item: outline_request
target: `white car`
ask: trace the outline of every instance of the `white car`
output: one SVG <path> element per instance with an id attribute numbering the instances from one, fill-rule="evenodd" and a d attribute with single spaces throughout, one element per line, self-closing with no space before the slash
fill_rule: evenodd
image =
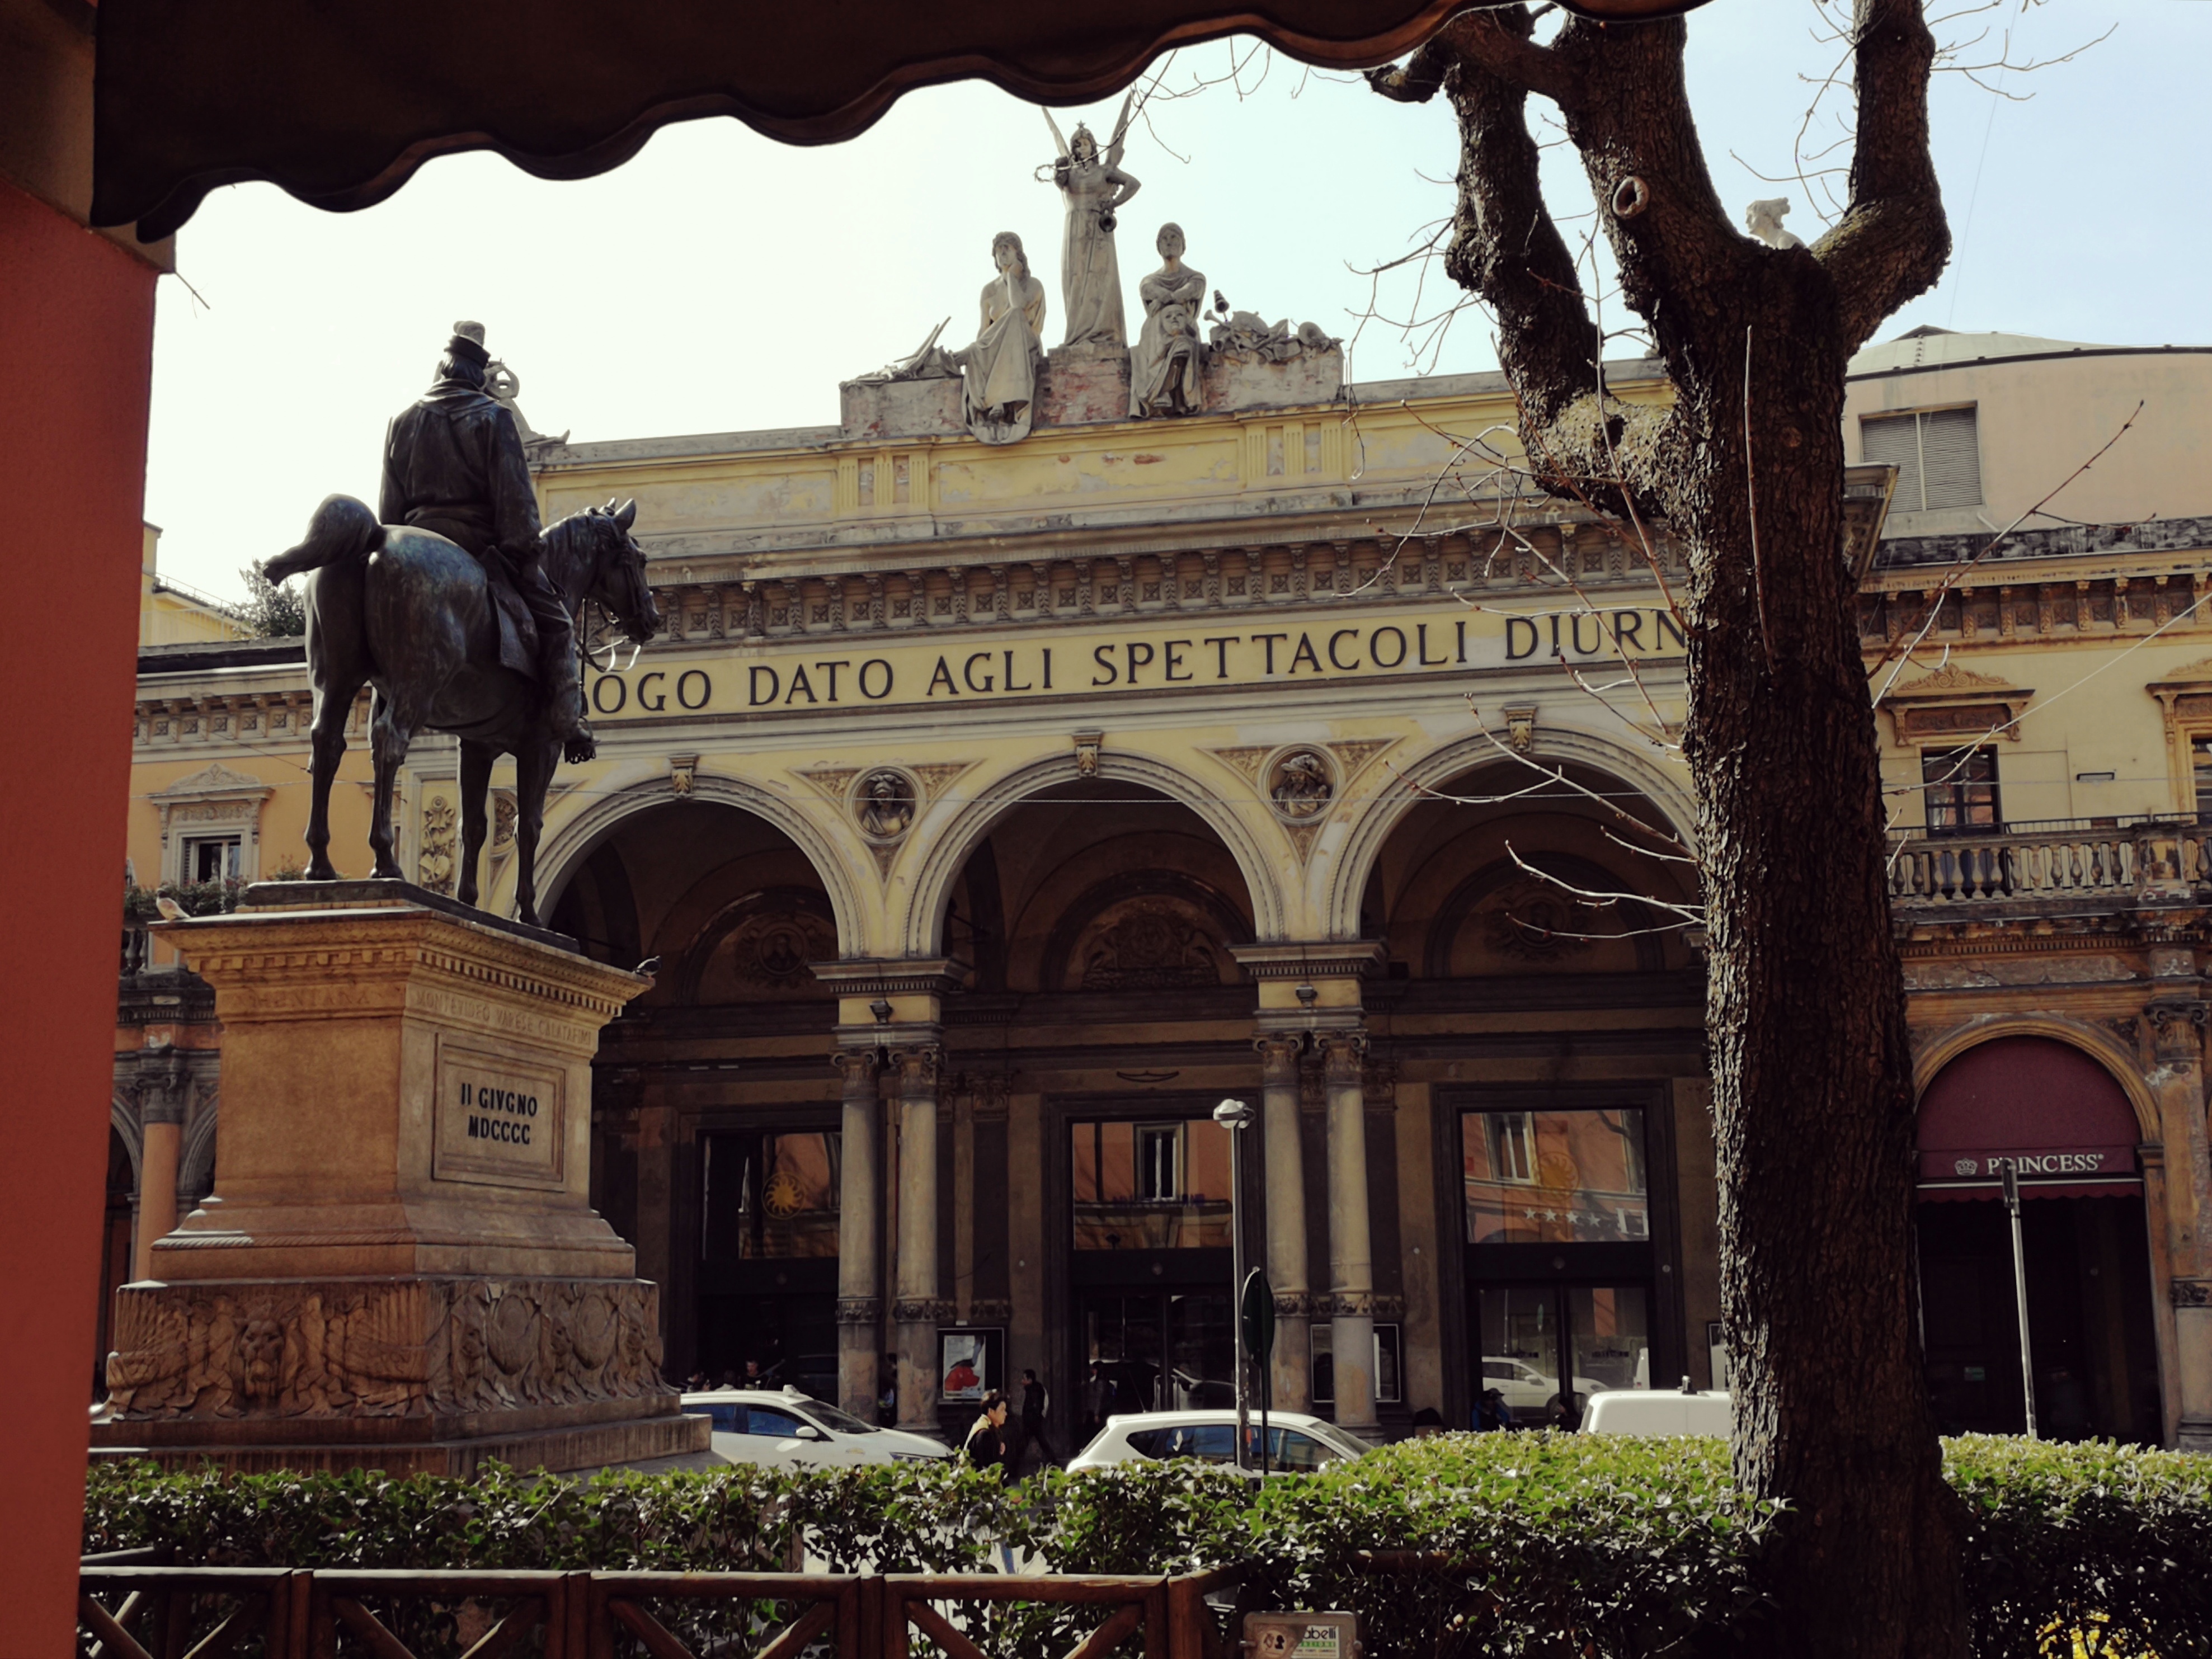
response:
<path id="1" fill-rule="evenodd" d="M 1607 1392 L 1590 1401 L 1581 1424 L 1583 1432 L 1643 1437 L 1690 1436 L 1730 1437 L 1733 1425 L 1732 1398 L 1728 1390 L 1624 1389 Z"/>
<path id="2" fill-rule="evenodd" d="M 732 1462 L 784 1466 L 827 1467 L 907 1461 L 943 1461 L 953 1455 L 951 1448 L 932 1438 L 900 1431 L 881 1429 L 806 1395 L 794 1388 L 780 1390 L 726 1389 L 683 1395 L 682 1406 L 685 1413 L 707 1415 L 712 1419 L 711 1449 Z"/>
<path id="3" fill-rule="evenodd" d="M 1109 1417 L 1101 1431 L 1066 1466 L 1071 1469 L 1097 1468 L 1134 1460 L 1188 1457 L 1225 1465 L 1235 1463 L 1236 1412 L 1216 1409 L 1146 1413 Z M 1372 1449 L 1364 1442 L 1318 1417 L 1276 1410 L 1268 1414 L 1267 1461 L 1271 1470 L 1308 1472 L 1330 1462 L 1359 1457 Z M 1250 1413 L 1254 1468 L 1258 1468 L 1259 1413 Z"/>

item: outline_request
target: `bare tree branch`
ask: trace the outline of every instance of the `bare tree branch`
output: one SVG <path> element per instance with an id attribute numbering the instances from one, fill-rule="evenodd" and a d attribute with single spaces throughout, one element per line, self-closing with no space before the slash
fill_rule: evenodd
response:
<path id="1" fill-rule="evenodd" d="M 1856 0 L 1851 29 L 1858 117 L 1850 205 L 1842 219 L 1813 248 L 1835 283 L 1844 337 L 1854 350 L 1902 305 L 1935 285 L 1948 259 L 1952 243 L 1929 144 L 1927 88 L 1938 48 L 1920 0 Z"/>

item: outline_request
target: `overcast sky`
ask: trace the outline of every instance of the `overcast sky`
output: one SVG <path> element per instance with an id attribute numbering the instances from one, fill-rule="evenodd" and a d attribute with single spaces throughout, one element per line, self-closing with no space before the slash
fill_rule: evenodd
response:
<path id="1" fill-rule="evenodd" d="M 225 596 L 240 591 L 236 570 L 295 541 L 314 502 L 333 490 L 374 499 L 384 423 L 426 386 L 452 321 L 473 317 L 522 380 L 521 408 L 538 429 L 586 440 L 834 423 L 839 382 L 906 354 L 948 314 L 947 343 L 969 340 L 994 233 L 1017 230 L 1050 295 L 1046 342 L 1059 341 L 1059 198 L 1032 173 L 1054 151 L 1036 109 L 974 83 L 911 94 L 858 141 L 817 149 L 785 148 L 726 119 L 666 127 L 627 166 L 587 182 L 544 183 L 483 154 L 434 161 L 384 205 L 357 214 L 324 214 L 263 185 L 216 191 L 179 236 L 180 273 L 160 284 L 146 515 L 163 528 L 163 574 Z M 1922 323 L 2110 343 L 2202 343 L 2212 234 L 2195 175 L 2204 150 L 2204 66 L 2212 61 L 2212 0 L 2008 0 L 1966 26 L 2009 31 L 2014 60 L 2060 54 L 2112 28 L 2112 37 L 2072 63 L 2001 82 L 2015 103 L 1954 74 L 1937 77 L 1933 131 L 1956 247 L 1945 282 L 1884 327 L 1881 338 Z M 1376 289 L 1364 270 L 1406 253 L 1449 208 L 1455 149 L 1448 106 L 1393 106 L 1348 77 L 1316 73 L 1257 55 L 1236 88 L 1152 103 L 1124 159 L 1143 191 L 1123 213 L 1119 252 L 1126 290 L 1155 264 L 1152 233 L 1169 218 L 1186 229 L 1189 260 L 1237 306 L 1347 335 L 1355 380 L 1494 367 L 1487 324 L 1462 313 L 1440 343 L 1362 317 Z M 1795 198 L 1791 229 L 1817 234 L 1818 207 L 1785 173 L 1809 91 L 1841 52 L 1819 38 L 1812 0 L 1717 0 L 1691 18 L 1690 79 L 1710 165 L 1730 208 L 1775 193 Z M 1380 289 L 1389 318 L 1449 302 L 1437 270 L 1420 297 L 1406 271 Z M 1186 50 L 1165 70 L 1171 86 L 1228 71 L 1231 45 Z M 1585 216 L 1589 198 L 1571 156 L 1551 156 L 1554 210 Z M 1114 104 L 1074 113 L 1110 129 Z M 1998 56 L 1995 33 L 1968 59 Z"/>

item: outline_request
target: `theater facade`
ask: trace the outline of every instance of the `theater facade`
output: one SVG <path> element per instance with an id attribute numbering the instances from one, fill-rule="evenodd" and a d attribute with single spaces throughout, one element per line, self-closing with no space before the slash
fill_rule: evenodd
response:
<path id="1" fill-rule="evenodd" d="M 1680 550 L 1531 494 L 1516 479 L 1510 392 L 1483 374 L 1346 386 L 1334 346 L 1300 349 L 1207 366 L 1200 409 L 1131 419 L 1113 361 L 1053 355 L 1027 436 L 985 444 L 963 423 L 957 379 L 852 382 L 836 427 L 532 447 L 545 517 L 632 497 L 667 630 L 635 656 L 602 639 L 587 682 L 600 757 L 558 777 L 537 857 L 550 922 L 610 963 L 659 961 L 653 988 L 607 1029 L 594 1075 L 593 1199 L 660 1284 L 672 1376 L 764 1367 L 871 1418 L 888 1392 L 902 1424 L 964 1426 L 975 1391 L 1038 1370 L 1065 1437 L 1087 1411 L 1227 1402 L 1234 1225 L 1274 1291 L 1273 1400 L 1379 1437 L 1427 1407 L 1462 1425 L 1489 1388 L 1523 1421 L 1568 1415 L 1595 1389 L 1726 1382 L 1719 1343 L 1715 1189 L 1687 778 L 1680 763 Z M 2197 605 L 2208 520 L 2022 540 L 1946 586 L 1942 474 L 1918 423 L 1905 455 L 1887 379 L 1845 488 L 1899 836 L 1894 886 L 1924 1098 L 1921 1232 L 1932 1393 L 1953 1427 L 2018 1427 L 2023 1390 L 1996 1171 L 2013 1160 L 2027 1178 L 2033 1363 L 2045 1428 L 2166 1443 L 2212 1439 L 2212 1275 L 2196 1219 L 2211 1190 L 2202 1073 L 2203 917 L 2212 880 L 2197 799 L 2212 746 L 2212 638 Z M 277 874 L 304 822 L 306 680 L 295 643 L 152 647 L 143 656 L 132 852 L 138 883 Z M 115 1111 L 124 1239 L 149 1183 L 188 1206 L 218 1155 L 219 1035 L 159 946 L 127 941 Z M 460 804 L 452 744 L 418 742 L 403 787 L 404 859 L 422 886 L 453 890 Z M 516 864 L 511 795 L 499 796 L 486 872 L 495 907 L 512 905 Z M 340 870 L 365 869 L 366 793 L 341 782 L 333 809 Z M 1250 1103 L 1241 1194 L 1215 1106 Z M 1622 396 L 1662 395 L 1645 365 L 1613 371 Z M 1978 454 L 2003 447 L 1987 392 Z"/>

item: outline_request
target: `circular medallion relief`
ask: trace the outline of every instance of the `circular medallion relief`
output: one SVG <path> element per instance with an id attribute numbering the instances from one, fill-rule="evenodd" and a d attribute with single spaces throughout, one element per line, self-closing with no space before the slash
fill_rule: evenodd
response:
<path id="1" fill-rule="evenodd" d="M 913 823 L 920 793 L 915 779 L 900 769 L 884 767 L 864 772 L 856 783 L 851 804 L 853 814 L 863 834 L 874 842 L 893 842 L 904 837 Z"/>
<path id="2" fill-rule="evenodd" d="M 1278 816 L 1292 823 L 1316 821 L 1327 812 L 1336 792 L 1334 769 L 1328 756 L 1315 747 L 1301 746 L 1282 750 L 1270 760 L 1265 774 L 1269 800 Z"/>

